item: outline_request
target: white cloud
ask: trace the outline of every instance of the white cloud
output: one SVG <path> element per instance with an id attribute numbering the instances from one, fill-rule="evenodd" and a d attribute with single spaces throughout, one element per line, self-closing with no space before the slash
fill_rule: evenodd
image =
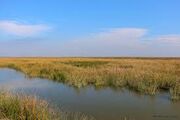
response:
<path id="1" fill-rule="evenodd" d="M 96 37 L 106 39 L 111 39 L 111 40 L 115 39 L 134 38 L 138 38 L 144 36 L 147 30 L 142 28 L 115 28 L 108 30 L 109 31 L 99 33 L 94 36 Z"/>
<path id="2" fill-rule="evenodd" d="M 49 26 L 41 24 L 34 25 L 30 24 L 25 24 L 15 21 L 0 21 L 0 31 L 5 32 L 5 33 L 19 36 L 30 36 L 35 35 L 42 32 L 49 30 L 50 28 Z"/>
<path id="3" fill-rule="evenodd" d="M 129 54 L 133 54 L 135 49 L 135 51 L 142 48 L 141 47 L 143 46 L 140 46 L 140 41 L 145 35 L 147 31 L 146 29 L 140 28 L 115 28 L 107 31 L 94 34 L 88 37 L 83 38 L 72 41 L 64 45 L 68 52 L 69 47 L 71 49 L 72 49 L 73 54 L 77 54 L 81 56 L 112 56 Z"/>
<path id="4" fill-rule="evenodd" d="M 168 44 L 180 46 L 180 35 L 162 35 L 164 36 L 160 36 L 156 39 L 158 43 L 159 42 L 160 42 L 164 44 Z"/>
<path id="5" fill-rule="evenodd" d="M 91 34 L 85 37 L 78 38 L 73 40 L 66 41 L 54 40 L 46 40 L 40 41 L 36 40 L 30 41 L 31 40 L 25 41 L 8 41 L 0 42 L 0 55 L 4 56 L 8 55 L 9 56 L 152 56 L 150 57 L 155 56 L 159 57 L 164 56 L 173 56 L 180 57 L 180 35 L 158 35 L 150 38 L 147 32 L 147 29 L 139 28 L 115 28 L 109 30 L 97 33 Z"/>

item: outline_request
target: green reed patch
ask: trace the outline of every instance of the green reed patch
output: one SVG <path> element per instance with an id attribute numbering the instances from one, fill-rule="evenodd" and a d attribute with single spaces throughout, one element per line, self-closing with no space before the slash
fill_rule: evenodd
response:
<path id="1" fill-rule="evenodd" d="M 18 71 L 22 70 L 16 65 L 14 64 L 8 64 L 7 67 L 10 68 L 14 69 Z"/>
<path id="2" fill-rule="evenodd" d="M 107 64 L 109 62 L 103 61 L 72 61 L 68 62 L 64 62 L 64 64 L 67 64 L 78 67 L 85 67 L 83 68 L 90 67 L 96 67 Z"/>

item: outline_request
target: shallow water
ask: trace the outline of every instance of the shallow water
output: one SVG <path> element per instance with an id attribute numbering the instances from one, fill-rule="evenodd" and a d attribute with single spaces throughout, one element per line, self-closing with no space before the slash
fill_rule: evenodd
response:
<path id="1" fill-rule="evenodd" d="M 98 120 L 118 120 L 124 117 L 130 118 L 132 120 L 180 120 L 180 102 L 174 102 L 170 101 L 168 93 L 160 93 L 156 96 L 140 95 L 134 92 L 124 89 L 118 90 L 110 88 L 104 88 L 98 89 L 91 86 L 85 88 L 77 89 L 60 83 L 54 82 L 50 80 L 35 78 L 32 79 L 28 78 L 23 74 L 14 70 L 8 69 L 0 69 L 0 88 L 12 91 L 21 92 L 28 94 L 36 95 L 46 100 L 60 108 L 64 108 L 66 110 L 73 112 L 81 112 L 90 115 L 94 116 Z"/>

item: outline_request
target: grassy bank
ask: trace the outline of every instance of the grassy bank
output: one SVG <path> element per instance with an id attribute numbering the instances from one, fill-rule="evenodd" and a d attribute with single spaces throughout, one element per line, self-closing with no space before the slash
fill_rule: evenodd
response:
<path id="1" fill-rule="evenodd" d="M 34 97 L 35 98 L 33 98 L 29 96 L 25 96 L 11 95 L 13 94 L 2 92 L 4 93 L 0 93 L 0 119 L 15 120 L 50 120 L 54 119 L 59 120 L 60 117 L 57 117 L 56 113 L 51 109 L 48 107 L 48 103 L 42 100 L 39 100 Z"/>
<path id="2" fill-rule="evenodd" d="M 157 59 L 151 58 L 0 58 L 0 67 L 6 67 L 15 69 L 24 73 L 30 77 L 38 77 L 45 78 L 56 81 L 61 82 L 77 87 L 81 87 L 89 85 L 93 85 L 97 87 L 102 87 L 109 86 L 117 88 L 122 87 L 126 87 L 133 90 L 138 92 L 152 95 L 156 94 L 159 90 L 166 90 L 170 92 L 172 100 L 176 100 L 180 99 L 180 58 L 155 58 Z"/>
<path id="3" fill-rule="evenodd" d="M 80 113 L 72 113 L 60 110 L 55 109 L 49 105 L 46 101 L 38 99 L 35 97 L 23 95 L 15 95 L 10 93 L 4 92 L 0 92 L 0 120 L 95 120 L 93 117 L 85 115 L 86 114 Z"/>

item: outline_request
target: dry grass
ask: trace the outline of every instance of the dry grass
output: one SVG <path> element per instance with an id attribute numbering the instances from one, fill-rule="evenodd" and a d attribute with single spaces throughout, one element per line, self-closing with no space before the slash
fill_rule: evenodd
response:
<path id="1" fill-rule="evenodd" d="M 89 85 L 93 85 L 99 87 L 105 86 L 120 87 L 127 87 L 138 92 L 152 95 L 156 94 L 160 90 L 167 90 L 171 93 L 171 98 L 174 100 L 180 99 L 180 58 L 174 58 L 169 59 L 165 58 L 163 59 L 157 58 L 156 59 L 150 58 L 94 58 L 0 58 L 0 67 L 6 67 L 15 69 L 24 73 L 30 77 L 38 77 L 45 78 L 65 83 L 77 87 L 81 87 Z"/>
<path id="2" fill-rule="evenodd" d="M 27 96 L 23 94 L 17 94 L 15 95 L 8 92 L 2 92 L 1 90 L 0 95 L 0 120 L 94 120 L 96 119 L 91 116 L 89 116 L 82 113 L 79 113 L 69 112 L 61 110 L 55 109 L 49 105 L 46 101 L 38 99 L 36 98 L 38 97 Z"/>
<path id="3" fill-rule="evenodd" d="M 50 120 L 58 118 L 53 111 L 53 110 L 48 107 L 48 103 L 46 101 L 40 100 L 39 100 L 35 97 L 25 96 L 13 95 L 9 93 L 5 92 L 1 93 L 0 94 L 0 119 L 15 120 Z"/>

